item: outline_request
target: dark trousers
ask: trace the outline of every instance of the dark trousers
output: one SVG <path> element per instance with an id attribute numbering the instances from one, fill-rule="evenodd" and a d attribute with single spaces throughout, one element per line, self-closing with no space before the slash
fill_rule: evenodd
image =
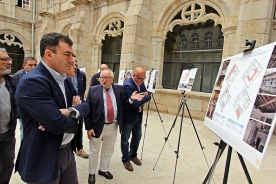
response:
<path id="1" fill-rule="evenodd" d="M 56 180 L 51 182 L 33 183 L 27 183 L 30 184 L 78 184 L 78 180 L 76 166 L 75 158 L 71 147 L 68 148 L 60 149 L 59 155 L 59 159 L 58 172 L 59 172 L 58 176 L 60 176 Z"/>
<path id="2" fill-rule="evenodd" d="M 12 174 L 13 166 L 14 168 L 15 149 L 15 137 L 11 130 L 7 131 L 7 132 L 0 134 L 0 184 L 8 184 L 10 180 Z"/>
<path id="3" fill-rule="evenodd" d="M 129 162 L 131 158 L 137 157 L 137 152 L 141 138 L 142 134 L 142 116 L 137 122 L 129 124 L 130 123 L 126 123 L 122 125 L 121 142 L 122 161 L 123 162 Z M 128 141 L 132 132 L 132 136 L 130 144 L 129 143 Z"/>
<path id="4" fill-rule="evenodd" d="M 77 150 L 79 150 L 83 148 L 83 120 L 79 120 L 78 126 L 78 130 L 75 136 L 76 142 L 76 146 Z"/>

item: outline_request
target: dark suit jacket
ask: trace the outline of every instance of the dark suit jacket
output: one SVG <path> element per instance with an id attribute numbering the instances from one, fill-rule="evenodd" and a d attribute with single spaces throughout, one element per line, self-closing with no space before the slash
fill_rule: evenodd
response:
<path id="1" fill-rule="evenodd" d="M 104 127 L 105 119 L 104 108 L 103 89 L 101 85 L 98 85 L 94 86 L 90 86 L 86 101 L 89 103 L 90 109 L 89 115 L 85 117 L 85 124 L 86 130 L 88 130 L 93 129 L 95 134 L 96 139 L 97 138 L 101 135 L 103 127 Z M 117 119 L 119 127 L 121 133 L 122 118 L 123 108 L 131 106 L 128 100 L 129 99 L 125 99 L 123 86 L 113 84 L 112 87 L 116 98 L 117 108 Z"/>
<path id="2" fill-rule="evenodd" d="M 90 86 L 93 86 L 98 85 L 101 83 L 96 79 L 100 77 L 100 72 L 95 74 L 94 74 L 91 79 L 90 82 Z"/>
<path id="3" fill-rule="evenodd" d="M 16 116 L 17 112 L 17 109 L 15 97 L 16 86 L 13 78 L 11 77 L 7 74 L 6 73 L 3 77 L 5 81 L 5 86 L 8 91 L 10 95 L 10 103 L 11 107 L 10 118 L 10 123 L 9 121 L 10 128 L 12 131 L 14 135 L 15 133 L 17 122 Z"/>
<path id="4" fill-rule="evenodd" d="M 81 97 L 84 98 L 84 94 L 86 89 L 86 77 L 85 73 L 81 71 L 78 69 L 77 70 L 77 76 L 78 88 L 78 92 Z"/>
<path id="5" fill-rule="evenodd" d="M 64 115 L 58 110 L 66 107 L 64 96 L 60 88 L 55 80 L 50 73 L 42 63 L 39 63 L 32 71 L 22 77 L 18 84 L 16 92 L 16 100 L 22 118 L 24 134 L 16 162 L 15 171 L 18 171 L 21 176 L 22 180 L 29 183 L 44 182 L 52 181 L 58 178 L 59 148 L 61 144 L 64 132 L 73 133 L 77 132 L 78 127 L 77 120 Z M 76 93 L 72 85 L 67 78 L 64 82 L 66 94 L 67 107 L 71 107 L 72 102 L 72 98 Z M 74 107 L 76 109 L 84 116 L 89 112 L 89 106 L 85 103 Z M 44 131 L 39 130 L 38 126 L 41 124 L 46 130 Z M 75 149 L 74 141 L 72 141 L 73 145 L 73 149 Z"/>
<path id="6" fill-rule="evenodd" d="M 151 96 L 150 94 L 146 96 L 145 96 L 142 101 L 139 101 L 135 100 L 132 105 L 128 108 L 125 108 L 123 114 L 123 124 L 132 124 L 138 121 L 138 119 L 142 117 L 142 114 L 143 110 L 140 114 L 139 111 L 139 106 L 143 106 L 144 104 L 145 103 L 151 100 Z M 140 91 L 139 91 L 137 86 L 131 76 L 123 85 L 126 98 L 130 98 L 133 92 L 136 91 L 143 92 L 147 91 L 145 86 L 143 82 L 140 86 Z"/>
<path id="7" fill-rule="evenodd" d="M 12 77 L 14 80 L 15 85 L 16 87 L 18 83 L 22 76 L 24 76 L 26 73 L 25 69 L 22 69 L 20 70 L 14 74 L 13 73 Z M 18 113 L 17 111 L 17 118 L 21 118 L 19 111 Z"/>
<path id="8" fill-rule="evenodd" d="M 16 87 L 18 83 L 22 76 L 26 74 L 26 71 L 23 69 L 20 70 L 16 72 L 16 73 L 12 75 L 12 79 L 13 78 L 16 85 Z"/>

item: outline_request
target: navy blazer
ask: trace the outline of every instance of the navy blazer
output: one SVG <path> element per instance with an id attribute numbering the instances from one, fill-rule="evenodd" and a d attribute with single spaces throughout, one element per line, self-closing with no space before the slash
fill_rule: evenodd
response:
<path id="1" fill-rule="evenodd" d="M 65 104 L 64 96 L 60 88 L 55 80 L 50 73 L 42 63 L 39 63 L 32 71 L 22 77 L 18 84 L 16 92 L 16 101 L 22 118 L 24 134 L 16 161 L 15 172 L 18 171 L 23 181 L 28 183 L 47 182 L 55 180 L 58 178 L 58 173 L 59 151 L 64 133 L 73 133 L 77 132 L 78 126 L 77 120 L 66 116 L 61 113 L 59 109 L 71 107 L 72 103 L 72 99 L 76 92 L 68 78 L 64 82 L 65 87 L 67 104 Z M 73 108 L 77 109 L 83 117 L 88 113 L 89 109 L 88 104 L 84 103 Z M 42 131 L 37 128 L 41 124 L 46 130 Z M 72 141 L 73 149 L 75 148 L 74 140 Z"/>
<path id="2" fill-rule="evenodd" d="M 87 98 L 86 100 L 90 107 L 90 111 L 88 115 L 85 119 L 85 126 L 86 130 L 88 130 L 93 129 L 95 134 L 94 138 L 95 137 L 98 138 L 101 134 L 104 126 L 105 120 L 104 108 L 103 89 L 101 85 L 97 85 L 95 86 L 91 86 L 88 93 Z M 112 87 L 113 90 L 115 95 L 117 106 L 117 119 L 120 131 L 121 133 L 122 117 L 123 109 L 130 106 L 129 100 L 125 99 L 123 86 L 113 84 Z"/>
<path id="3" fill-rule="evenodd" d="M 96 79 L 100 77 L 100 72 L 95 74 L 91 77 L 90 83 L 90 87 L 91 86 L 99 85 L 101 83 Z"/>
<path id="4" fill-rule="evenodd" d="M 85 73 L 81 71 L 78 69 L 77 70 L 77 76 L 78 88 L 78 92 L 81 97 L 84 98 L 84 94 L 86 89 L 86 77 Z"/>
<path id="5" fill-rule="evenodd" d="M 142 106 L 147 102 L 151 100 L 151 95 L 149 94 L 145 96 L 142 101 L 139 101 L 135 100 L 132 105 L 129 108 L 125 108 L 123 114 L 123 124 L 132 124 L 138 121 L 142 116 L 143 110 L 140 114 L 139 110 L 139 106 Z M 147 91 L 146 88 L 144 84 L 144 81 L 140 86 L 140 91 L 139 91 L 137 86 L 131 76 L 123 85 L 126 98 L 130 98 L 132 94 L 134 91 L 141 92 L 145 92 Z"/>

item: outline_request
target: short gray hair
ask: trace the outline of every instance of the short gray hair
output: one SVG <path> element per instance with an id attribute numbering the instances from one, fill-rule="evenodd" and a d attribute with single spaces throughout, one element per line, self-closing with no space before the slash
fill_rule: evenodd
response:
<path id="1" fill-rule="evenodd" d="M 0 52 L 3 52 L 7 53 L 6 49 L 4 48 L 0 48 Z"/>
<path id="2" fill-rule="evenodd" d="M 112 79 L 113 77 L 114 79 L 114 74 L 112 70 L 108 68 L 108 69 L 101 70 L 103 71 L 107 70 L 110 71 Z M 100 77 L 102 77 L 102 73 L 101 72 Z"/>

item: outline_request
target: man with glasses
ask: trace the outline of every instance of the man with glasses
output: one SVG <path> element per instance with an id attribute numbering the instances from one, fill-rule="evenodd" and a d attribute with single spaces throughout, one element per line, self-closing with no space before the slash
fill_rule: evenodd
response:
<path id="1" fill-rule="evenodd" d="M 141 161 L 137 157 L 137 152 L 142 134 L 142 125 L 143 109 L 143 105 L 147 102 L 151 100 L 151 97 L 146 90 L 146 88 L 143 81 L 146 79 L 146 71 L 141 67 L 137 67 L 133 72 L 132 76 L 123 84 L 124 88 L 125 96 L 130 97 L 133 92 L 136 91 L 144 97 L 141 101 L 134 100 L 133 104 L 131 107 L 124 109 L 123 116 L 123 120 L 121 138 L 121 143 L 122 161 L 124 166 L 129 172 L 134 170 L 130 160 L 134 162 L 134 164 L 140 166 L 142 165 Z M 130 134 L 132 134 L 131 142 L 129 143 Z"/>
<path id="2" fill-rule="evenodd" d="M 132 100 L 141 100 L 142 96 L 135 92 L 126 99 L 124 95 L 124 90 L 122 86 L 113 84 L 114 78 L 114 73 L 110 69 L 106 69 L 101 71 L 99 80 L 101 85 L 91 86 L 86 99 L 90 106 L 90 110 L 89 114 L 85 119 L 85 125 L 87 132 L 88 137 L 90 141 L 89 169 L 88 184 L 95 184 L 95 177 L 100 149 L 101 149 L 100 164 L 98 174 L 103 176 L 107 179 L 112 179 L 113 175 L 110 173 L 109 168 L 110 161 L 114 151 L 114 145 L 116 140 L 118 125 L 121 130 L 123 108 L 130 105 L 132 102 Z"/>
<path id="3" fill-rule="evenodd" d="M 59 33 L 47 33 L 40 39 L 40 54 L 42 61 L 28 74 L 23 76 L 18 83 L 16 91 L 16 101 L 22 119 L 24 135 L 16 161 L 15 172 L 18 171 L 23 181 L 29 184 L 39 183 L 48 184 L 79 184 L 78 180 L 74 153 L 75 149 L 75 141 L 74 137 L 78 127 L 78 119 L 85 116 L 89 112 L 89 107 L 87 103 L 83 103 L 79 105 L 80 101 L 80 97 L 76 96 L 76 92 L 66 74 L 71 69 L 74 64 L 73 55 L 72 40 L 68 37 Z M 43 127 L 44 131 L 40 128 Z"/>
<path id="4" fill-rule="evenodd" d="M 8 75 L 11 71 L 12 61 L 7 52 L 5 48 L 0 48 L 0 184 L 8 184 L 10 180 L 12 172 L 14 166 L 15 150 L 15 139 L 16 119 L 16 115 L 15 92 L 15 85 L 13 79 Z"/>
<path id="5" fill-rule="evenodd" d="M 12 76 L 15 82 L 16 87 L 18 83 L 22 76 L 29 72 L 36 66 L 37 66 L 37 60 L 33 57 L 26 57 L 23 61 L 23 69 L 18 71 L 13 75 Z M 19 113 L 17 113 L 17 117 L 20 127 L 20 138 L 22 141 L 23 137 L 23 132 L 22 121 L 21 117 Z"/>

